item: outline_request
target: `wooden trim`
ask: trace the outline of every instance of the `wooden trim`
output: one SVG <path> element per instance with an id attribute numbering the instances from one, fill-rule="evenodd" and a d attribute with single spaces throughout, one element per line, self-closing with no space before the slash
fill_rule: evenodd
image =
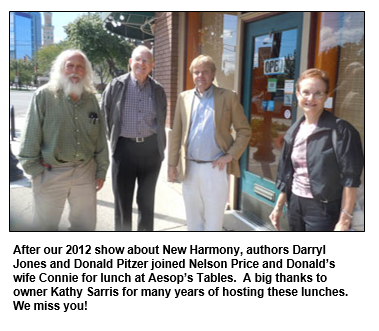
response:
<path id="1" fill-rule="evenodd" d="M 188 12 L 187 15 L 187 49 L 186 56 L 187 54 L 186 77 L 186 84 L 185 89 L 188 90 L 194 88 L 194 86 L 191 75 L 189 74 L 188 70 L 192 61 L 200 54 L 200 35 L 199 31 L 201 27 L 201 17 L 200 12 Z"/>
<path id="2" fill-rule="evenodd" d="M 318 19 L 319 13 L 317 12 L 311 12 L 311 19 L 309 37 L 308 61 L 307 68 L 313 68 L 315 65 L 316 48 L 317 34 Z"/>

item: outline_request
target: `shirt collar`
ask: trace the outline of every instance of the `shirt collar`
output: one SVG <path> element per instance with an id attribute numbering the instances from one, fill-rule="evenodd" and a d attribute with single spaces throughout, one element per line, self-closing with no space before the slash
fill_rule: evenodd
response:
<path id="1" fill-rule="evenodd" d="M 133 72 L 131 70 L 130 79 L 131 77 L 131 82 L 132 82 L 134 86 L 138 87 L 141 89 L 145 87 L 145 86 L 148 87 L 150 83 L 150 76 L 148 76 L 143 85 L 140 87 L 139 86 L 137 78 L 135 77 Z"/>
<path id="2" fill-rule="evenodd" d="M 213 96 L 213 89 L 214 91 L 213 86 L 215 85 L 211 84 L 211 85 L 206 91 L 205 90 L 201 96 L 199 92 L 198 92 L 196 88 L 195 88 L 194 92 L 197 97 L 201 99 L 205 99 L 209 98 Z"/>

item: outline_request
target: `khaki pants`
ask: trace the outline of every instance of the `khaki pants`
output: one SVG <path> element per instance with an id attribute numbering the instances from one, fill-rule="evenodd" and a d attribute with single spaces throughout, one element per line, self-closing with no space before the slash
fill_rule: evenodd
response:
<path id="1" fill-rule="evenodd" d="M 69 202 L 70 211 L 69 212 L 70 231 L 94 231 L 96 226 L 96 192 L 95 175 L 96 165 L 93 159 L 87 163 L 78 165 L 71 163 L 63 164 L 62 166 L 54 167 L 51 171 L 45 170 L 43 173 L 32 180 L 33 192 L 33 224 L 36 231 L 57 231 L 66 200 Z"/>

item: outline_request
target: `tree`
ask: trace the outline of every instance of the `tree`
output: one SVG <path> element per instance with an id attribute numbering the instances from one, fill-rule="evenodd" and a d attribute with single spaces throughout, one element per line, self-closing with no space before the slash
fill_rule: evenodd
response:
<path id="1" fill-rule="evenodd" d="M 63 51 L 67 49 L 70 49 L 70 45 L 67 41 L 63 41 L 57 44 L 53 44 L 46 46 L 42 48 L 36 53 L 35 60 L 37 64 L 38 68 L 38 72 L 39 74 L 44 76 L 48 76 L 51 69 L 51 66 L 53 62 L 59 54 Z"/>
<path id="2" fill-rule="evenodd" d="M 105 79 L 104 66 L 111 77 L 115 77 L 119 75 L 121 71 L 125 71 L 134 46 L 126 41 L 108 33 L 103 29 L 101 17 L 97 14 L 93 14 L 89 13 L 80 17 L 65 27 L 65 31 L 68 37 L 67 40 L 73 47 L 82 50 L 88 57 L 94 66 L 95 71 L 99 74 L 101 79 Z"/>
<path id="3" fill-rule="evenodd" d="M 28 60 L 11 60 L 10 63 L 10 83 L 11 83 L 15 82 L 15 78 L 17 75 L 18 79 L 18 86 L 20 87 L 23 85 L 30 85 L 32 82 L 34 78 L 34 63 Z"/>

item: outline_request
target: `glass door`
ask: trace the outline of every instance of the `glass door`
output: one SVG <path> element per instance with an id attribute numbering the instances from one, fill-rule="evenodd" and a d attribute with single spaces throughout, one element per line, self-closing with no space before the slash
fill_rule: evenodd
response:
<path id="1" fill-rule="evenodd" d="M 275 187 L 279 157 L 282 149 L 284 135 L 296 118 L 297 105 L 295 93 L 295 83 L 299 73 L 299 64 L 303 13 L 287 13 L 259 21 L 247 24 L 245 34 L 243 102 L 245 112 L 250 122 L 252 136 L 247 150 L 241 160 L 242 176 L 240 202 L 240 208 L 249 218 L 269 225 L 268 217 L 275 203 L 279 193 Z"/>

